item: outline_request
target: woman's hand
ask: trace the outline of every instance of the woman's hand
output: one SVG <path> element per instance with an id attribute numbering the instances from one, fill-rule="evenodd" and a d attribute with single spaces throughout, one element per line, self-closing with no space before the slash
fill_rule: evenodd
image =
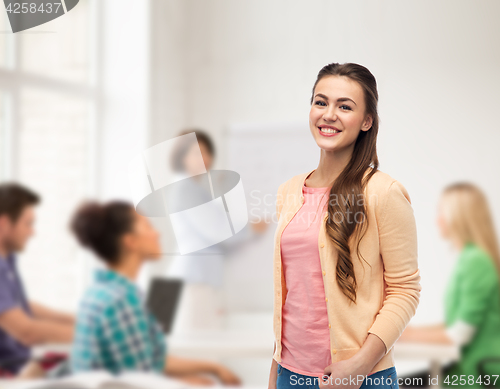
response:
<path id="1" fill-rule="evenodd" d="M 365 379 L 366 375 L 370 373 L 367 369 L 366 365 L 359 362 L 359 359 L 353 357 L 348 359 L 333 363 L 324 369 L 324 375 L 329 375 L 329 378 L 325 382 L 320 379 L 319 386 L 320 389 L 340 388 L 347 389 L 359 389 Z"/>
<path id="2" fill-rule="evenodd" d="M 16 377 L 18 379 L 30 379 L 41 378 L 46 376 L 46 373 L 39 362 L 34 360 L 31 360 L 23 366 L 23 367 Z"/>
<path id="3" fill-rule="evenodd" d="M 231 371 L 229 369 L 222 365 L 217 365 L 214 372 L 218 378 L 219 378 L 223 385 L 231 385 L 235 386 L 237 385 L 241 385 L 241 381 L 238 376 L 237 376 Z"/>
<path id="4" fill-rule="evenodd" d="M 372 333 L 368 333 L 367 337 L 360 350 L 354 355 L 348 359 L 333 363 L 324 369 L 324 375 L 329 375 L 328 379 L 322 383 L 320 379 L 319 389 L 334 388 L 359 389 L 367 376 L 386 352 L 386 348 L 384 342 L 376 335 Z"/>
<path id="5" fill-rule="evenodd" d="M 254 232 L 262 234 L 266 231 L 269 225 L 265 220 L 261 220 L 263 221 L 255 222 L 251 222 L 250 225 Z"/>
<path id="6" fill-rule="evenodd" d="M 403 342 L 424 343 L 439 344 L 452 345 L 456 343 L 449 337 L 446 331 L 446 328 L 444 324 L 440 323 L 440 324 L 429 325 L 419 326 L 410 325 L 406 327 L 402 334 L 397 340 Z"/>
<path id="7" fill-rule="evenodd" d="M 232 372 L 227 368 L 221 364 L 213 361 L 195 360 L 186 358 L 182 358 L 171 355 L 167 355 L 165 373 L 169 376 L 181 378 L 186 378 L 198 384 L 210 385 L 211 379 L 204 376 L 202 377 L 193 377 L 201 374 L 204 375 L 208 374 L 216 377 L 212 377 L 219 380 L 223 385 L 240 385 L 241 383 L 240 379 Z"/>
<path id="8" fill-rule="evenodd" d="M 206 386 L 215 386 L 219 383 L 213 378 L 208 377 L 201 375 L 185 375 L 187 376 L 181 376 L 176 378 L 179 380 L 185 382 L 191 385 Z"/>

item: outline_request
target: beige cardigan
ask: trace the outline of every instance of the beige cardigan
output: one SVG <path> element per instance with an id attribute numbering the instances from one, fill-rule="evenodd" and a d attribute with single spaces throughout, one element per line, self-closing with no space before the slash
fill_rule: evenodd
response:
<path id="1" fill-rule="evenodd" d="M 332 362 L 336 362 L 350 358 L 359 351 L 369 333 L 377 335 L 386 345 L 386 353 L 374 367 L 371 373 L 394 366 L 393 346 L 415 313 L 420 299 L 421 286 L 417 257 L 417 236 L 415 220 L 408 192 L 401 183 L 383 172 L 377 171 L 366 184 L 364 200 L 367 208 L 367 217 L 369 225 L 359 247 L 361 255 L 368 263 L 358 258 L 355 245 L 350 241 L 351 255 L 357 282 L 357 304 L 352 303 L 342 292 L 336 281 L 336 270 L 337 253 L 325 229 L 327 216 L 326 209 L 318 238 L 318 247 L 323 277 L 330 332 L 330 346 Z M 314 170 L 295 176 L 280 185 L 277 197 L 277 208 L 278 224 L 274 239 L 274 257 L 273 268 L 274 290 L 274 308 L 273 325 L 275 340 L 275 349 L 273 357 L 277 362 L 281 362 L 282 307 L 286 299 L 287 291 L 282 270 L 281 251 L 280 245 L 282 232 L 301 207 L 304 201 L 302 190 L 305 180 Z M 358 201 L 364 198 L 357 197 Z"/>

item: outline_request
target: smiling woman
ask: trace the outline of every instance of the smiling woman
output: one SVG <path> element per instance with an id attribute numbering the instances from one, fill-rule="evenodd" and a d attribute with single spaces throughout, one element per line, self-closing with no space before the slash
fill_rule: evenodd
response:
<path id="1" fill-rule="evenodd" d="M 332 125 L 326 124 L 320 124 L 316 127 L 318 127 L 321 135 L 328 136 L 342 132 L 342 130 Z M 351 98 L 345 97 L 340 97 L 333 101 L 333 105 L 339 105 L 340 111 L 351 111 L 353 110 L 350 105 L 341 102 L 349 101 L 356 106 L 358 105 Z M 316 94 L 315 106 L 319 108 L 319 107 L 328 108 L 327 101 L 328 103 L 328 97 L 320 92 Z M 345 79 L 335 78 L 325 79 L 326 80 L 320 83 L 323 84 L 329 81 L 331 83 L 344 83 L 347 81 Z M 317 114 L 315 115 L 321 114 L 321 111 L 314 112 L 311 110 L 312 115 Z M 322 118 L 325 119 L 325 115 L 322 115 Z"/>
<path id="2" fill-rule="evenodd" d="M 363 89 L 359 83 L 352 80 L 346 76 L 331 76 L 322 77 L 316 84 L 309 117 L 310 127 L 314 137 L 319 147 L 325 150 L 341 152 L 345 155 L 351 155 L 354 148 L 354 142 L 357 138 L 360 131 L 366 132 L 372 128 L 373 118 L 373 114 L 365 113 L 366 109 Z M 323 137 L 333 137 L 334 139 L 322 140 Z"/>
<path id="3" fill-rule="evenodd" d="M 352 63 L 332 63 L 322 68 L 313 87 L 309 119 L 310 131 L 320 150 L 319 168 L 295 176 L 280 185 L 277 198 L 278 227 L 275 234 L 273 274 L 275 295 L 273 328 L 276 341 L 269 381 L 269 389 L 297 388 L 291 377 L 313 378 L 329 376 L 327 381 L 314 380 L 313 387 L 374 388 L 398 388 L 393 346 L 415 313 L 419 302 L 421 288 L 417 257 L 416 226 L 408 192 L 400 182 L 379 170 L 376 143 L 379 122 L 377 110 L 378 96 L 375 78 L 366 67 Z"/>

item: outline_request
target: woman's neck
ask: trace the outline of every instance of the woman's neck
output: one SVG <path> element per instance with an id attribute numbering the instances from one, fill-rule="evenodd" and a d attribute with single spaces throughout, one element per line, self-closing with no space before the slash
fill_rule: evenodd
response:
<path id="1" fill-rule="evenodd" d="M 452 241 L 452 243 L 456 249 L 456 250 L 461 251 L 465 248 L 466 243 L 458 239 L 456 239 Z"/>
<path id="2" fill-rule="evenodd" d="M 111 269 L 130 280 L 134 283 L 136 279 L 143 261 L 138 255 L 134 254 L 129 254 L 121 257 L 119 260 L 117 265 L 111 267 Z"/>
<path id="3" fill-rule="evenodd" d="M 314 176 L 314 181 L 318 187 L 327 187 L 332 185 L 333 183 L 350 161 L 352 153 L 352 149 L 343 151 L 336 152 L 329 152 L 321 149 L 320 161 L 318 167 L 310 177 Z"/>

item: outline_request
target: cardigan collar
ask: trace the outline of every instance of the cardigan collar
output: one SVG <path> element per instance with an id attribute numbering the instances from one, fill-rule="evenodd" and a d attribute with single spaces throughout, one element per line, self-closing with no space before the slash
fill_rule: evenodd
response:
<path id="1" fill-rule="evenodd" d="M 293 196 L 295 202 L 294 207 L 298 204 L 303 204 L 304 202 L 304 197 L 303 193 L 302 188 L 305 184 L 306 179 L 312 172 L 316 170 L 316 168 L 315 168 L 306 173 L 302 173 L 304 174 L 298 176 L 298 178 L 296 186 L 291 188 L 293 194 L 294 192 L 296 196 Z M 365 170 L 363 177 L 364 178 L 372 169 L 370 166 L 369 168 Z M 325 212 L 325 214 L 323 220 L 325 220 L 328 216 L 328 212 Z M 365 189 L 366 191 L 366 186 Z"/>

